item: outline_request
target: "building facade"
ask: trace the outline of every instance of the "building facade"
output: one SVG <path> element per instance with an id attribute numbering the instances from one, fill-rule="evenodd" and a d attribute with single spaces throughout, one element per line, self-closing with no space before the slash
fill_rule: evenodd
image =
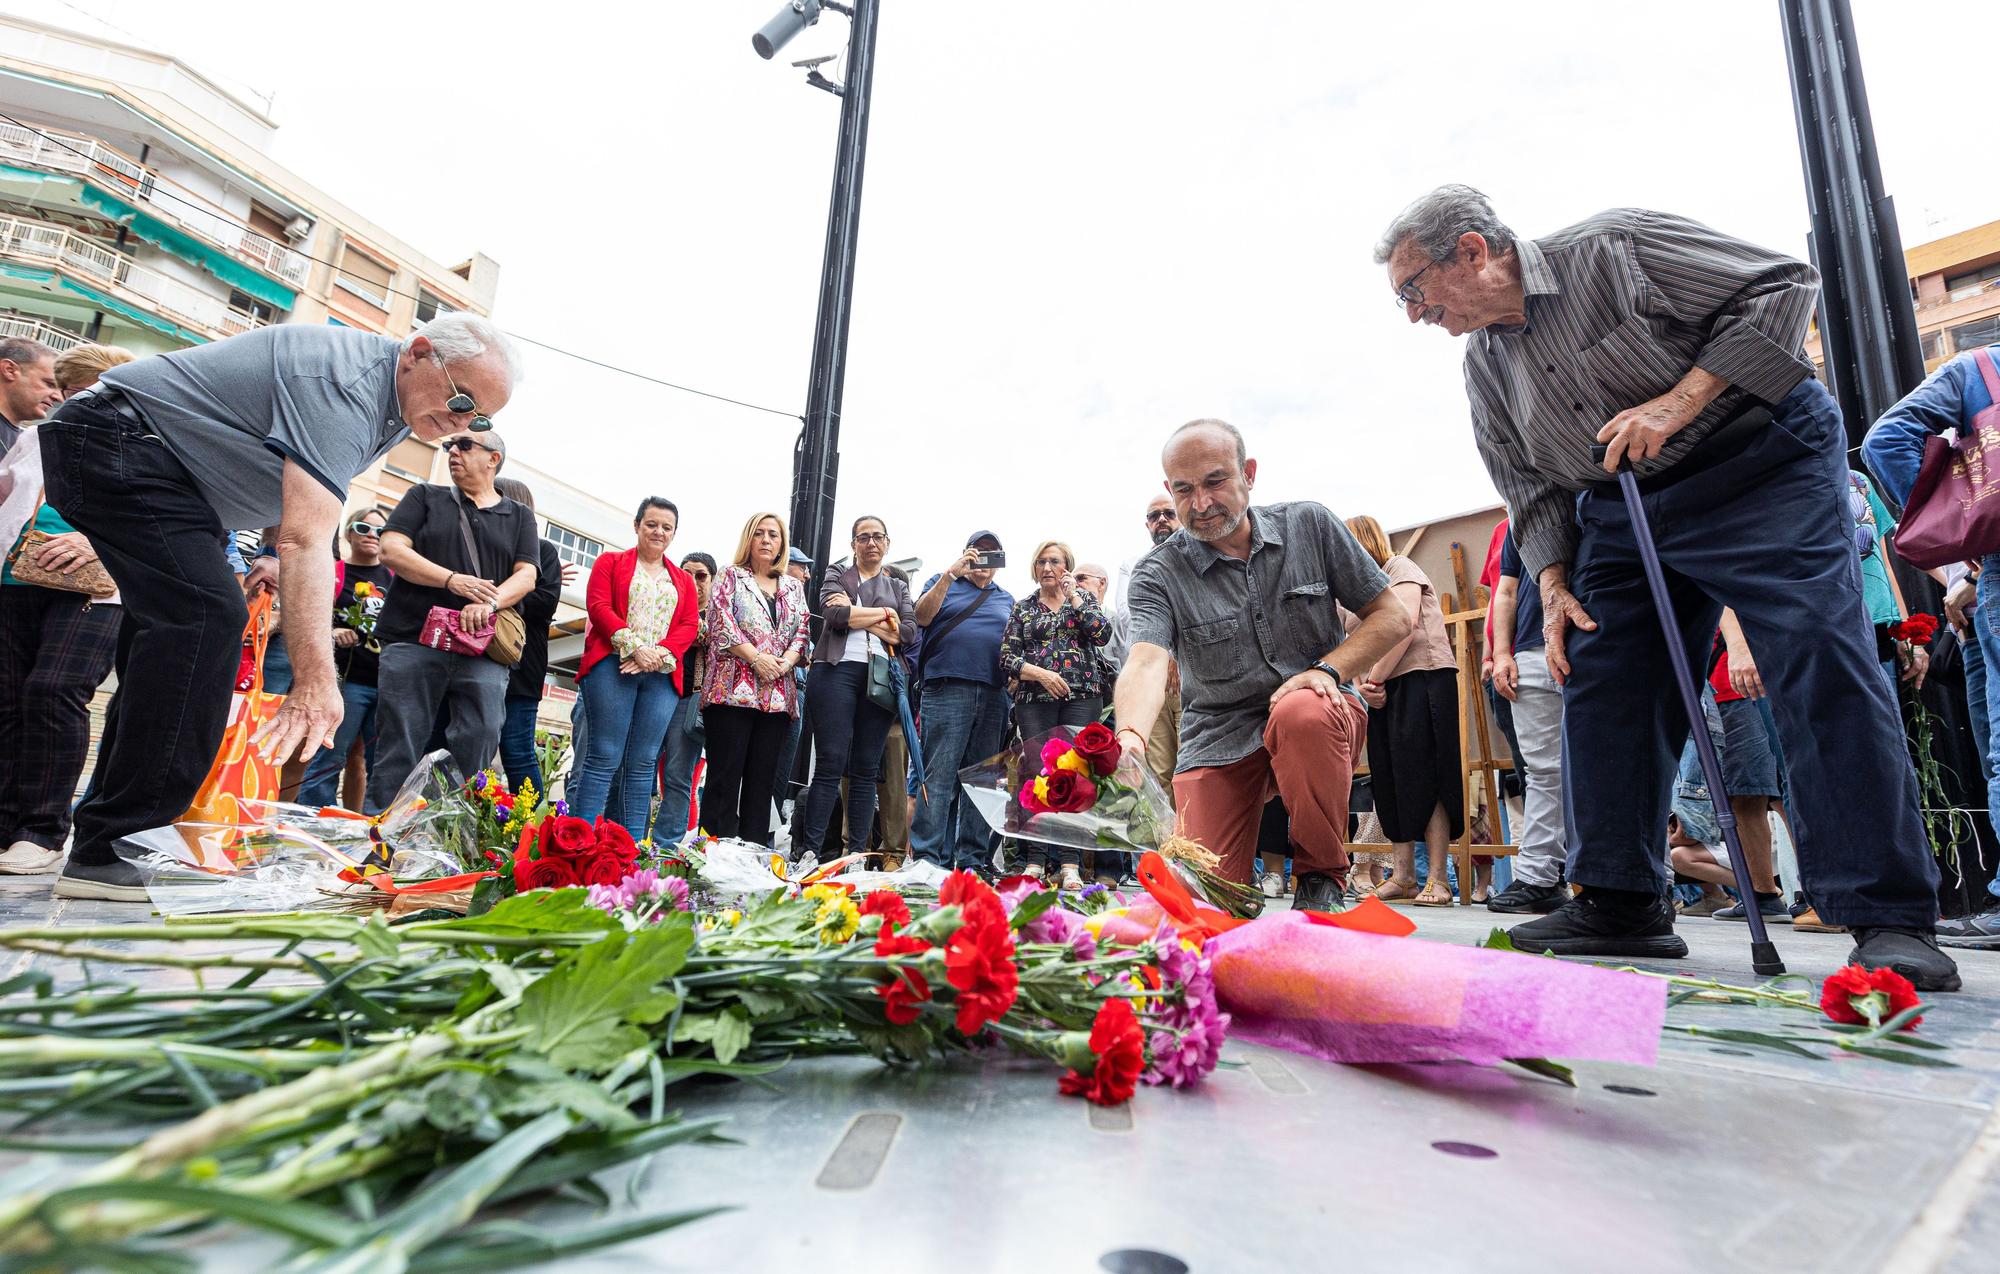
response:
<path id="1" fill-rule="evenodd" d="M 1933 370 L 1956 354 L 1985 345 L 2000 343 L 2000 220 L 1909 248 L 1905 254 L 1926 371 Z M 1814 363 L 1823 366 L 1823 354 L 1816 325 L 1805 346 Z"/>

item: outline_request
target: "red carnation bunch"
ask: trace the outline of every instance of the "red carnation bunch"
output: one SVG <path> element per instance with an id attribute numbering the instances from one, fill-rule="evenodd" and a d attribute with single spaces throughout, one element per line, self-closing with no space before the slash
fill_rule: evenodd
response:
<path id="1" fill-rule="evenodd" d="M 628 831 L 616 822 L 601 818 L 594 824 L 568 815 L 554 815 L 524 829 L 512 864 L 516 890 L 593 885 L 616 886 L 635 869 L 639 849 Z"/>
<path id="2" fill-rule="evenodd" d="M 994 891 L 969 870 L 954 871 L 939 891 L 940 904 L 960 906 L 964 921 L 944 945 L 947 979 L 956 992 L 957 1026 L 961 1033 L 969 1037 L 983 1030 L 986 1024 L 1003 1016 L 1012 1005 L 1018 992 L 1019 971 L 1014 961 L 1015 941 L 1006 908 Z"/>
<path id="3" fill-rule="evenodd" d="M 878 915 L 883 917 L 885 930 L 892 925 L 906 925 L 910 923 L 911 914 L 906 903 L 897 893 L 889 889 L 877 889 L 870 892 L 861 902 L 858 909 L 861 916 Z"/>
<path id="4" fill-rule="evenodd" d="M 1096 1061 L 1087 1075 L 1071 1069 L 1060 1080 L 1060 1091 L 1066 1095 L 1083 1095 L 1091 1102 L 1102 1105 L 1115 1105 L 1127 1101 L 1132 1096 L 1145 1064 L 1145 1036 L 1129 1000 L 1120 997 L 1106 1000 L 1096 1014 L 1089 1037 L 1089 1047 Z"/>
<path id="5" fill-rule="evenodd" d="M 1871 970 L 1851 963 L 1830 975 L 1823 984 L 1820 1005 L 1826 1016 L 1835 1022 L 1874 1027 L 1921 1003 L 1912 982 L 1892 969 L 1884 968 Z M 1923 1019 L 1920 1015 L 1905 1024 L 1902 1029 L 1914 1029 Z"/>
<path id="6" fill-rule="evenodd" d="M 1926 613 L 1915 613 L 1890 628 L 1890 636 L 1894 639 L 1908 642 L 1918 647 L 1928 647 L 1938 631 L 1938 621 L 1936 617 Z"/>
<path id="7" fill-rule="evenodd" d="M 893 971 L 889 981 L 876 987 L 874 993 L 882 999 L 885 1015 L 890 1023 L 903 1026 L 914 1022 L 920 1014 L 920 1005 L 932 998 L 932 991 L 927 978 L 915 968 L 901 967 Z M 885 914 L 881 931 L 874 946 L 876 956 L 920 955 L 932 949 L 932 944 L 923 939 L 896 933 L 898 922 Z M 901 900 L 891 891 L 879 890 L 869 894 L 868 903 L 885 895 L 901 905 Z M 903 907 L 903 920 L 908 922 L 908 910 Z"/>

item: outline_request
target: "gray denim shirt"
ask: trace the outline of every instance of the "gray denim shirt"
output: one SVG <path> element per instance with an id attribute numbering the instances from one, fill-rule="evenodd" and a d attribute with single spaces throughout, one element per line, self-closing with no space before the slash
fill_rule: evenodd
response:
<path id="1" fill-rule="evenodd" d="M 1297 502 L 1250 509 L 1252 544 L 1248 561 L 1232 558 L 1182 530 L 1147 555 L 1134 570 L 1126 599 L 1131 641 L 1169 649 L 1179 664 L 1183 710 L 1177 771 L 1233 764 L 1261 748 L 1270 694 L 1283 682 L 1322 659 L 1346 636 L 1338 605 L 1359 612 L 1390 586 L 1387 578 L 1339 518 L 1319 503 Z"/>

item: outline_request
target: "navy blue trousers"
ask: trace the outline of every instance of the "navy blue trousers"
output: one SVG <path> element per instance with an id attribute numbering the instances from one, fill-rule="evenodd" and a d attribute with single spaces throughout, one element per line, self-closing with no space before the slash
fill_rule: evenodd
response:
<path id="1" fill-rule="evenodd" d="M 1880 672 L 1846 505 L 1846 441 L 1837 404 L 1819 381 L 1809 378 L 1773 409 L 1770 426 L 1709 441 L 1669 472 L 1644 482 L 1644 503 L 1692 668 L 1702 670 L 1723 607 L 1736 611 L 1767 687 L 1792 782 L 1789 806 L 1805 893 L 1825 920 L 1852 926 L 1932 927 L 1938 917 L 1938 873 L 1920 820 L 1917 789 L 1893 692 Z M 1599 627 L 1594 633 L 1570 629 L 1563 743 L 1569 879 L 1584 886 L 1664 892 L 1672 880 L 1663 852 L 1671 786 L 1688 728 L 1622 492 L 1608 481 L 1577 497 L 1580 538 L 1570 588 Z"/>

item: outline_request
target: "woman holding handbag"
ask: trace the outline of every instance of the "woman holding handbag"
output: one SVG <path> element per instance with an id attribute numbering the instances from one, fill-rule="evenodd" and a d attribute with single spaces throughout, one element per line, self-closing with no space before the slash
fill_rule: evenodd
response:
<path id="1" fill-rule="evenodd" d="M 808 604 L 803 583 L 787 572 L 788 540 L 784 520 L 776 513 L 754 513 L 746 520 L 732 565 L 717 578 L 707 620 L 710 665 L 701 691 L 709 768 L 703 796 L 702 825 L 713 835 L 769 846 L 773 793 L 779 780 L 779 762 L 802 707 L 800 685 L 794 673 L 810 652 Z"/>
<path id="2" fill-rule="evenodd" d="M 915 611 L 907 586 L 883 569 L 890 540 L 883 519 L 865 515 L 852 524 L 852 564 L 828 569 L 820 589 L 825 627 L 807 684 L 807 711 L 815 754 L 813 774 L 794 833 L 798 855 L 819 855 L 843 777 L 850 781 L 846 825 L 865 839 L 874 819 L 879 776 L 890 727 L 898 710 L 889 662 L 897 657 L 904 632 L 915 632 Z"/>
<path id="3" fill-rule="evenodd" d="M 28 428 L 0 462 L 0 543 L 6 546 L 4 570 L 0 570 L 0 874 L 37 874 L 56 870 L 70 829 L 72 801 L 89 745 L 88 707 L 94 692 L 112 668 L 122 613 L 115 587 L 88 541 L 44 502 L 39 431 Z"/>
<path id="4" fill-rule="evenodd" d="M 655 496 L 643 501 L 633 521 L 637 539 L 634 548 L 601 554 L 593 564 L 587 590 L 588 625 L 577 679 L 589 726 L 571 807 L 572 815 L 590 821 L 607 814 L 641 841 L 649 836 L 656 767 L 683 688 L 683 661 L 698 629 L 698 592 L 692 579 L 666 556 L 677 529 L 678 509 L 671 501 Z M 620 809 L 605 810 L 614 777 L 618 778 Z"/>

